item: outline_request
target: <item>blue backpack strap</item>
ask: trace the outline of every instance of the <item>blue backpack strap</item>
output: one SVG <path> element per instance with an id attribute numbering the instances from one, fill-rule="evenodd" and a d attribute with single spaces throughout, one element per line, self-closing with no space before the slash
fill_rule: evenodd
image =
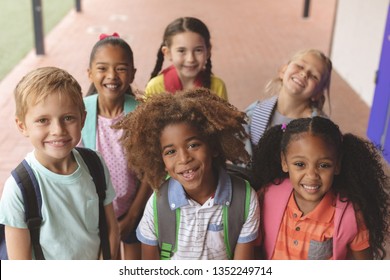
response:
<path id="1" fill-rule="evenodd" d="M 247 181 L 234 175 L 229 174 L 231 179 L 232 185 L 232 198 L 230 206 L 223 206 L 223 217 L 224 239 L 225 242 L 227 255 L 229 259 L 233 259 L 236 245 L 243 226 L 248 216 L 250 205 L 251 186 Z"/>
<path id="2" fill-rule="evenodd" d="M 86 108 L 87 114 L 83 129 L 82 130 L 82 138 L 83 146 L 95 150 L 96 148 L 96 132 L 98 112 L 98 94 L 94 94 L 84 98 L 84 103 Z M 132 95 L 125 94 L 125 100 L 123 109 L 125 114 L 133 111 L 139 103 Z"/>
<path id="3" fill-rule="evenodd" d="M 177 240 L 180 223 L 180 207 L 174 211 L 169 208 L 168 194 L 168 190 L 169 180 L 166 180 L 161 186 L 157 192 L 155 192 L 153 204 L 154 218 L 155 227 L 160 249 L 160 258 L 163 260 L 168 260 L 172 257 L 173 253 L 177 251 Z"/>
<path id="4" fill-rule="evenodd" d="M 40 229 L 42 221 L 41 207 L 42 205 L 42 199 L 38 183 L 34 174 L 31 168 L 25 159 L 11 172 L 11 173 L 20 189 L 24 200 L 25 216 L 26 221 L 30 234 L 31 241 L 35 256 L 36 260 L 45 260 L 43 253 L 40 243 Z"/>
<path id="5" fill-rule="evenodd" d="M 125 98 L 124 109 L 125 114 L 126 114 L 135 110 L 136 107 L 139 103 L 135 98 L 134 96 L 127 94 L 125 94 Z"/>
<path id="6" fill-rule="evenodd" d="M 83 146 L 91 149 L 95 149 L 96 147 L 96 136 L 97 114 L 98 110 L 97 106 L 98 94 L 94 94 L 84 98 L 84 102 L 87 113 L 83 129 L 82 130 L 82 138 Z"/>
<path id="7" fill-rule="evenodd" d="M 79 153 L 88 167 L 90 173 L 93 179 L 99 199 L 99 234 L 101 242 L 101 248 L 103 255 L 103 259 L 111 259 L 110 247 L 108 235 L 108 230 L 106 218 L 104 208 L 104 201 L 106 197 L 106 181 L 105 177 L 104 168 L 100 159 L 96 152 L 90 149 L 86 148 L 76 147 L 76 149 Z"/>

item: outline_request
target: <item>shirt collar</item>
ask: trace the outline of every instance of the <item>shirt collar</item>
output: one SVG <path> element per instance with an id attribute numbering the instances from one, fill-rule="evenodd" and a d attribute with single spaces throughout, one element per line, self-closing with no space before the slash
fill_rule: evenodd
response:
<path id="1" fill-rule="evenodd" d="M 231 201 L 232 195 L 232 185 L 230 177 L 227 172 L 224 168 L 220 168 L 218 172 L 218 182 L 217 187 L 214 198 L 214 204 L 225 205 L 229 206 Z M 176 179 L 170 178 L 168 185 L 168 199 L 171 210 L 174 210 L 181 207 L 189 204 L 186 193 L 183 187 Z"/>
<path id="2" fill-rule="evenodd" d="M 311 212 L 307 214 L 304 218 L 308 218 L 323 223 L 329 223 L 332 221 L 335 211 L 335 198 L 336 198 L 332 191 L 328 191 L 318 205 Z M 293 211 L 297 211 L 300 213 L 302 213 L 299 209 L 295 201 L 293 194 L 292 194 L 289 200 L 288 205 Z"/>

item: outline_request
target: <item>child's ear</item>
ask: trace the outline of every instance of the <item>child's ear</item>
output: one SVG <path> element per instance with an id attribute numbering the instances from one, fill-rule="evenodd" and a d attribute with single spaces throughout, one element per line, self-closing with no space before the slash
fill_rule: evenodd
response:
<path id="1" fill-rule="evenodd" d="M 213 47 L 210 46 L 207 51 L 208 53 L 207 58 L 208 60 L 211 56 L 211 48 Z"/>
<path id="2" fill-rule="evenodd" d="M 336 162 L 334 175 L 339 175 L 341 170 L 341 163 L 342 159 L 340 156 L 337 162 Z"/>
<path id="3" fill-rule="evenodd" d="M 170 50 L 167 46 L 163 46 L 161 49 L 162 53 L 163 53 L 165 58 L 169 60 L 171 60 L 171 55 Z"/>
<path id="4" fill-rule="evenodd" d="M 282 151 L 281 154 L 281 162 L 282 170 L 287 173 L 288 171 L 288 165 L 284 154 L 283 153 Z"/>
<path id="5" fill-rule="evenodd" d="M 16 116 L 15 121 L 16 125 L 19 131 L 26 137 L 28 137 L 29 136 L 24 122 L 20 120 Z"/>
<path id="6" fill-rule="evenodd" d="M 286 64 L 284 65 L 283 66 L 279 68 L 278 74 L 280 79 L 283 80 L 284 74 L 286 70 L 288 65 Z"/>
<path id="7" fill-rule="evenodd" d="M 87 113 L 87 111 L 84 111 L 81 117 L 81 128 L 83 128 L 85 124 L 86 117 Z"/>
<path id="8" fill-rule="evenodd" d="M 137 69 L 135 68 L 134 68 L 131 70 L 129 82 L 130 84 L 133 83 Z"/>
<path id="9" fill-rule="evenodd" d="M 92 72 L 90 68 L 87 69 L 88 77 L 89 80 L 92 84 L 93 81 L 92 76 Z"/>

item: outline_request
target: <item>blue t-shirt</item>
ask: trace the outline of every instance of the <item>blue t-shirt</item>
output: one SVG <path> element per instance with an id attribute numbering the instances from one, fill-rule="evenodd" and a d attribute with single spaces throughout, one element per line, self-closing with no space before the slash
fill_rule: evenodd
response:
<path id="1" fill-rule="evenodd" d="M 34 152 L 30 152 L 25 158 L 33 170 L 39 184 L 42 197 L 42 225 L 40 231 L 40 241 L 45 259 L 97 259 L 100 247 L 99 228 L 99 200 L 94 183 L 86 165 L 78 152 L 74 148 L 73 153 L 78 164 L 76 171 L 69 175 L 60 175 L 49 170 L 39 163 L 35 157 Z M 17 228 L 27 228 L 25 217 L 22 194 L 13 177 L 11 175 L 6 181 L 0 203 L 0 223 Z M 104 205 L 111 203 L 116 195 L 112 186 L 107 167 L 102 160 L 106 178 L 107 190 Z"/>

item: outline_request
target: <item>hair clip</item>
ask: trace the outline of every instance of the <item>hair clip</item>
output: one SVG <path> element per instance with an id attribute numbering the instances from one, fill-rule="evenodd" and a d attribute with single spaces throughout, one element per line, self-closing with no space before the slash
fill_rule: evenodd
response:
<path id="1" fill-rule="evenodd" d="M 281 129 L 284 133 L 287 127 L 287 124 L 285 123 L 284 122 L 281 126 Z"/>
<path id="2" fill-rule="evenodd" d="M 120 38 L 119 34 L 116 32 L 114 32 L 114 33 L 110 35 L 111 34 L 103 34 L 105 33 L 100 34 L 99 39 L 100 40 L 102 40 L 109 37 L 115 37 Z"/>

